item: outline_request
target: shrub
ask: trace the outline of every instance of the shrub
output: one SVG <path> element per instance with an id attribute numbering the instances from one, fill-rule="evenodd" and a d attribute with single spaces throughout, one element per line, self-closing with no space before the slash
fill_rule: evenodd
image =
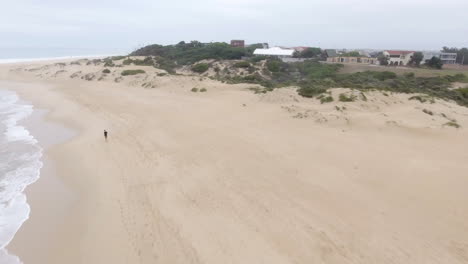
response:
<path id="1" fill-rule="evenodd" d="M 468 99 L 468 88 L 461 88 L 456 90 L 461 96 L 462 97 Z"/>
<path id="2" fill-rule="evenodd" d="M 134 75 L 141 74 L 145 73 L 145 71 L 140 69 L 135 69 L 137 70 L 126 70 L 122 71 L 121 75 L 124 76 Z"/>
<path id="3" fill-rule="evenodd" d="M 341 93 L 339 96 L 339 101 L 344 102 L 354 102 L 356 100 L 356 96 L 354 95 L 347 96 L 346 94 Z"/>
<path id="4" fill-rule="evenodd" d="M 146 57 L 145 59 L 141 60 L 133 60 L 133 62 L 135 65 L 142 66 L 154 66 L 154 61 L 152 57 Z"/>
<path id="5" fill-rule="evenodd" d="M 431 111 L 426 109 L 423 109 L 422 111 L 427 114 L 432 116 L 433 115 L 435 114 Z"/>
<path id="6" fill-rule="evenodd" d="M 108 69 L 104 69 L 102 72 L 106 74 L 108 74 L 112 72 Z"/>
<path id="7" fill-rule="evenodd" d="M 114 56 L 109 59 L 116 61 L 114 60 L 121 60 L 126 58 L 126 56 Z"/>
<path id="8" fill-rule="evenodd" d="M 333 102 L 334 100 L 332 96 L 327 96 L 320 98 L 320 100 L 321 104 L 326 103 Z"/>
<path id="9" fill-rule="evenodd" d="M 269 57 L 265 56 L 256 56 L 250 59 L 253 63 L 256 63 L 267 59 Z"/>
<path id="10" fill-rule="evenodd" d="M 413 96 L 408 99 L 411 100 L 416 100 L 422 103 L 428 102 L 429 101 L 431 103 L 435 103 L 435 100 L 434 99 L 427 96 L 423 96 L 418 95 L 414 96 Z"/>
<path id="11" fill-rule="evenodd" d="M 252 65 L 247 61 L 241 61 L 236 63 L 235 62 L 234 67 L 239 68 L 248 68 Z"/>
<path id="12" fill-rule="evenodd" d="M 192 88 L 191 91 L 194 92 L 198 92 L 198 88 Z"/>
<path id="13" fill-rule="evenodd" d="M 200 92 L 207 92 L 207 89 L 206 88 L 202 88 L 201 87 Z"/>
<path id="14" fill-rule="evenodd" d="M 115 67 L 115 64 L 110 60 L 106 61 L 105 60 L 104 67 Z"/>
<path id="15" fill-rule="evenodd" d="M 442 69 L 443 65 L 443 63 L 441 59 L 437 57 L 433 57 L 429 60 L 427 60 L 425 65 L 430 68 L 438 69 Z"/>
<path id="16" fill-rule="evenodd" d="M 361 98 L 363 101 L 367 101 L 368 100 L 366 95 L 362 92 L 360 94 Z"/>
<path id="17" fill-rule="evenodd" d="M 268 60 L 266 64 L 267 68 L 270 72 L 279 72 L 281 69 L 281 61 L 277 60 Z"/>
<path id="18" fill-rule="evenodd" d="M 188 43 L 182 41 L 175 45 L 169 45 L 165 46 L 161 45 L 150 45 L 142 48 L 131 53 L 131 56 L 155 56 L 160 57 L 174 61 L 181 65 L 187 65 L 195 63 L 195 62 L 207 59 L 224 60 L 238 60 L 245 56 L 249 55 L 248 48 L 234 47 L 226 43 L 202 43 L 197 41 L 193 41 Z"/>
<path id="19" fill-rule="evenodd" d="M 326 92 L 327 90 L 326 88 L 318 86 L 314 86 L 310 85 L 312 86 L 305 86 L 298 89 L 299 96 L 300 95 L 304 97 L 311 98 L 315 96 L 319 95 Z"/>
<path id="20" fill-rule="evenodd" d="M 200 63 L 193 65 L 191 68 L 191 70 L 198 73 L 202 73 L 206 72 L 209 68 L 209 65 L 205 63 Z"/>
<path id="21" fill-rule="evenodd" d="M 133 60 L 129 58 L 125 60 L 121 63 L 124 65 L 130 65 L 132 62 L 133 64 Z"/>
<path id="22" fill-rule="evenodd" d="M 255 94 L 258 94 L 263 93 L 263 94 L 267 92 L 267 90 L 263 88 L 255 87 L 251 87 L 247 89 L 253 91 L 254 91 Z"/>
<path id="23" fill-rule="evenodd" d="M 453 75 L 448 75 L 444 77 L 450 82 L 464 82 L 468 81 L 468 79 L 466 75 L 462 74 L 457 74 Z"/>
<path id="24" fill-rule="evenodd" d="M 165 73 L 158 73 L 157 76 L 161 76 L 160 77 L 168 75 Z"/>
<path id="25" fill-rule="evenodd" d="M 450 126 L 458 129 L 458 128 L 462 127 L 455 121 L 451 121 L 444 124 L 446 126 Z"/>
<path id="26" fill-rule="evenodd" d="M 415 77 L 415 73 L 413 72 L 408 72 L 410 73 L 406 73 L 403 75 L 407 78 L 414 78 Z"/>

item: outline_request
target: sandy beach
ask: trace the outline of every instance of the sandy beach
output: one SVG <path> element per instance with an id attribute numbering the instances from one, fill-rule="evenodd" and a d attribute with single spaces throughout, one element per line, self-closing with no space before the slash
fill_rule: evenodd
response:
<path id="1" fill-rule="evenodd" d="M 45 63 L 0 65 L 0 80 L 13 83 L 10 87 L 38 108 L 48 110 L 45 120 L 72 131 L 73 137 L 46 148 L 46 166 L 39 181 L 27 189 L 32 215 L 7 249 L 26 264 L 175 263 L 468 263 L 468 129 L 468 109 L 452 102 L 437 100 L 432 104 L 409 100 L 410 94 L 383 94 L 377 91 L 366 93 L 366 99 L 348 103 L 338 102 L 322 105 L 318 100 L 299 97 L 293 88 L 283 88 L 264 94 L 253 93 L 249 84 L 230 85 L 199 76 L 183 75 L 158 75 L 159 70 L 147 66 L 145 75 L 121 77 L 118 68 L 108 75 L 102 74 L 103 66 L 72 65 L 67 61 L 62 64 Z M 333 89 L 332 95 L 355 92 L 347 89 Z M 456 120 L 460 128 L 446 126 L 450 120 Z M 207 92 L 190 92 L 193 87 L 206 88 Z M 109 130 L 108 142 L 103 139 L 103 129 Z"/>

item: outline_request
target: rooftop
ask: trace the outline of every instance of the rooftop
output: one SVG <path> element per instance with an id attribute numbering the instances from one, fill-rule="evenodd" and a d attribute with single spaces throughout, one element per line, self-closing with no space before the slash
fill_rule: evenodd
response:
<path id="1" fill-rule="evenodd" d="M 285 49 L 278 47 L 272 47 L 274 48 L 264 49 L 257 49 L 254 51 L 254 55 L 261 55 L 280 56 L 291 56 L 294 54 L 294 50 L 292 49 Z"/>
<path id="2" fill-rule="evenodd" d="M 405 55 L 410 54 L 416 52 L 414 51 L 395 50 L 386 50 L 386 52 L 387 52 L 391 55 Z"/>

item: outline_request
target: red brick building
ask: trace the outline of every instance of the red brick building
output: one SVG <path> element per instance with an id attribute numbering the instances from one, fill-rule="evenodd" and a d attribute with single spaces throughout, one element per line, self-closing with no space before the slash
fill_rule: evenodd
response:
<path id="1" fill-rule="evenodd" d="M 245 41 L 243 40 L 231 40 L 231 46 L 234 47 L 243 47 L 241 48 L 245 47 Z"/>

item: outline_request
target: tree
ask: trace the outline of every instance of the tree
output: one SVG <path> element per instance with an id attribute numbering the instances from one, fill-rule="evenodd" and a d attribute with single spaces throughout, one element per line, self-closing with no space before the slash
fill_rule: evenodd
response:
<path id="1" fill-rule="evenodd" d="M 352 52 L 348 52 L 341 55 L 341 56 L 346 57 L 361 57 L 361 54 L 357 51 L 350 51 Z"/>
<path id="2" fill-rule="evenodd" d="M 308 48 L 301 52 L 301 57 L 306 58 L 311 58 L 319 56 L 322 52 L 323 51 L 319 48 Z"/>
<path id="3" fill-rule="evenodd" d="M 377 59 L 379 60 L 380 65 L 381 65 L 385 66 L 389 64 L 389 62 L 388 57 L 382 54 L 380 54 Z"/>
<path id="4" fill-rule="evenodd" d="M 431 68 L 440 69 L 442 69 L 443 65 L 443 64 L 440 58 L 436 57 L 432 57 L 431 59 L 426 61 L 426 65 Z"/>
<path id="5" fill-rule="evenodd" d="M 410 65 L 418 67 L 420 66 L 422 59 L 423 61 L 424 56 L 422 52 L 415 52 L 412 57 L 409 63 Z"/>

